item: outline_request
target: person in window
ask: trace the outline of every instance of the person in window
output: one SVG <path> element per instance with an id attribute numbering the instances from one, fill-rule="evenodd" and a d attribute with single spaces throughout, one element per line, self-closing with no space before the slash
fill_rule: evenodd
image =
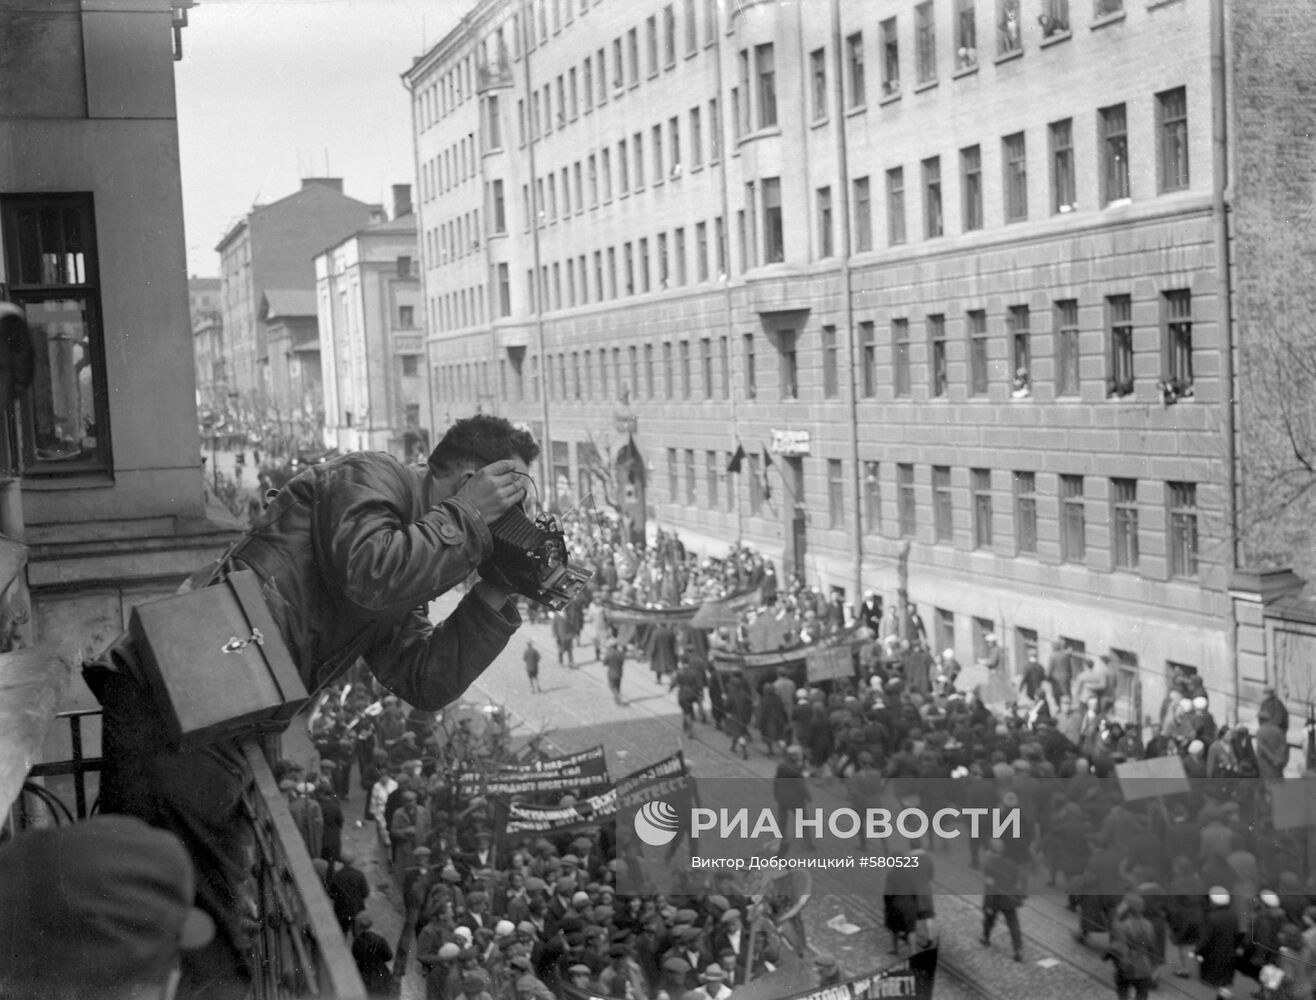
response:
<path id="1" fill-rule="evenodd" d="M 259 526 L 252 528 L 230 555 L 228 567 L 253 570 L 262 582 L 263 594 L 309 692 L 325 687 L 362 657 L 380 684 L 415 707 L 435 711 L 458 697 L 498 655 L 521 622 L 508 589 L 488 579 L 491 565 L 443 624 L 429 623 L 428 603 L 487 565 L 494 548 L 489 525 L 527 497 L 528 467 L 540 451 L 529 433 L 496 416 L 480 415 L 456 421 L 421 468 L 408 467 L 384 452 L 354 453 L 307 467 L 285 485 Z M 254 846 L 242 799 L 252 780 L 238 739 L 227 739 L 185 754 L 174 751 L 143 682 L 138 651 L 126 635 L 83 670 L 104 711 L 101 811 L 132 814 L 179 834 L 199 872 L 198 904 L 215 918 L 219 930 L 211 947 L 185 961 L 181 996 L 242 996 L 250 978 L 247 923 L 254 914 L 250 853 Z M 217 578 L 213 570 L 188 582 L 200 586 Z"/>

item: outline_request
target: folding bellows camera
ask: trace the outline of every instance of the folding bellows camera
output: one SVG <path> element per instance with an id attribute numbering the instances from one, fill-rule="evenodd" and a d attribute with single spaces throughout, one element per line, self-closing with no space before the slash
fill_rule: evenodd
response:
<path id="1" fill-rule="evenodd" d="M 541 512 L 531 521 L 519 507 L 513 507 L 489 527 L 495 544 L 493 554 L 480 568 L 480 575 L 552 610 L 561 610 L 582 591 L 592 572 L 570 562 L 564 534 L 555 518 L 547 512 Z"/>

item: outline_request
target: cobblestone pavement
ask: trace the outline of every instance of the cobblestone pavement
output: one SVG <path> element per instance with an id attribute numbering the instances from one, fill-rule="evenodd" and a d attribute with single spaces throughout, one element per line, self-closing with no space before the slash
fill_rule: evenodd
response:
<path id="1" fill-rule="evenodd" d="M 556 646 L 546 623 L 524 626 L 466 696 L 467 700 L 503 705 L 518 719 L 517 737 L 543 732 L 554 747 L 566 753 L 603 744 L 612 774 L 622 775 L 682 749 L 695 777 L 771 777 L 777 763 L 755 747 L 746 761 L 729 753 L 729 739 L 710 725 L 697 724 L 694 739 L 684 739 L 675 699 L 642 662 L 628 661 L 622 687 L 623 705 L 614 704 L 585 629 L 586 645 L 576 648 L 575 669 L 557 665 Z M 1078 919 L 1056 898 L 1030 898 L 1020 913 L 1024 934 L 1023 963 L 1013 962 L 1005 927 L 997 926 L 991 948 L 981 947 L 981 878 L 967 864 L 967 849 L 952 843 L 950 852 L 934 855 L 937 919 L 942 951 L 935 996 L 940 1000 L 967 1000 L 971 998 L 1108 998 L 1113 991 L 1113 967 L 1102 959 L 1100 934 L 1088 948 L 1072 941 Z M 859 897 L 848 891 L 842 871 L 825 870 L 814 872 L 814 893 L 803 914 L 810 948 L 834 955 L 848 974 L 859 974 L 891 962 L 890 937 L 883 928 L 880 896 Z M 373 826 L 355 827 L 362 810 L 362 792 L 355 786 L 348 804 L 345 842 L 355 851 L 373 890 L 367 909 L 381 934 L 396 942 L 400 928 L 396 888 L 374 841 Z M 1215 994 L 1195 980 L 1177 979 L 1168 968 L 1155 995 L 1165 998 L 1207 1000 Z M 541 693 L 531 693 L 521 659 L 527 640 L 533 640 L 543 655 L 540 673 Z M 840 783 L 823 779 L 813 782 L 815 805 L 839 804 Z M 412 959 L 403 990 L 404 1000 L 424 1000 L 424 987 Z M 440 619 L 456 601 L 449 596 L 433 608 Z"/>

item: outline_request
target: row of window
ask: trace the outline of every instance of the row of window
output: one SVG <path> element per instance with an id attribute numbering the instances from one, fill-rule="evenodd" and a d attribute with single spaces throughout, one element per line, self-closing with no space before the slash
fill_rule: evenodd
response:
<path id="1" fill-rule="evenodd" d="M 477 176 L 478 172 L 476 136 L 473 131 L 464 136 L 451 146 L 420 164 L 420 187 L 422 200 L 426 202 L 434 200 L 440 195 Z M 489 141 L 489 132 L 485 131 L 485 138 Z"/>
<path id="2" fill-rule="evenodd" d="M 536 139 L 577 120 L 581 113 L 590 114 L 596 106 L 606 105 L 610 95 L 619 96 L 627 89 L 639 85 L 642 74 L 650 78 L 658 76 L 661 69 L 675 69 L 679 51 L 689 58 L 699 50 L 700 19 L 696 12 L 695 0 L 682 0 L 679 30 L 675 4 L 666 4 L 659 14 L 649 16 L 644 23 L 644 58 L 641 57 L 641 32 L 638 26 L 615 38 L 609 47 L 601 47 L 578 66 L 573 66 L 532 92 L 528 101 L 518 100 L 518 118 L 522 145 L 530 137 Z M 716 40 L 717 0 L 704 0 L 705 45 Z"/>
<path id="3" fill-rule="evenodd" d="M 615 194 L 612 148 L 605 148 L 536 179 L 533 193 L 529 184 L 521 186 L 526 229 L 533 218 L 543 226 L 610 202 Z M 744 208 L 737 211 L 741 274 L 756 265 L 777 263 L 785 260 L 786 222 L 783 211 L 781 178 L 769 177 L 745 183 Z M 646 182 L 645 143 L 648 139 L 653 184 L 680 178 L 683 165 L 682 122 L 677 116 L 617 142 L 615 180 L 620 197 L 642 189 Z M 1158 189 L 1162 194 L 1187 188 L 1189 181 L 1187 97 L 1183 86 L 1156 94 L 1156 143 Z M 1119 104 L 1097 110 L 1100 206 L 1123 202 L 1131 196 L 1129 144 L 1126 105 Z M 1070 213 L 1079 206 L 1073 118 L 1065 118 L 1047 125 L 1050 211 L 1054 214 Z M 1027 138 L 1023 131 L 1001 139 L 1001 199 L 1005 223 L 1026 220 L 1030 213 Z M 921 237 L 932 240 L 947 234 L 947 192 L 941 155 L 922 159 L 917 169 L 915 212 L 921 217 Z M 960 229 L 965 232 L 984 229 L 986 192 L 982 145 L 974 144 L 958 151 Z M 893 247 L 909 241 L 910 194 L 904 165 L 886 170 L 886 242 Z M 873 180 L 866 174 L 852 180 L 853 242 L 856 253 L 875 248 Z M 824 258 L 836 254 L 836 217 L 831 185 L 818 188 L 814 194 L 818 255 Z M 486 195 L 491 233 L 505 234 L 508 224 L 503 180 L 489 181 Z M 687 112 L 688 149 L 692 170 L 703 166 L 704 108 L 697 106 Z M 445 261 L 478 246 L 478 226 L 432 260 Z M 721 152 L 720 129 L 710 129 L 709 163 L 717 162 Z M 706 106 L 710 122 L 717 122 L 717 100 Z"/>
<path id="4" fill-rule="evenodd" d="M 1013 555 L 1038 555 L 1039 502 L 1053 502 L 1058 529 L 1058 552 L 1061 563 L 1085 565 L 1089 557 L 1088 529 L 1089 511 L 1095 502 L 1086 496 L 1084 475 L 1058 475 L 1058 494 L 1049 498 L 1038 494 L 1036 471 L 1010 471 L 1010 494 Z M 1200 575 L 1197 488 L 1192 482 L 1171 481 L 1164 484 L 1167 565 L 1171 578 L 1193 579 Z M 1140 525 L 1139 481 L 1131 478 L 1111 478 L 1108 485 L 1111 565 L 1114 570 L 1137 571 L 1141 566 L 1141 540 L 1147 530 Z M 703 467 L 704 493 L 700 496 L 695 449 L 685 449 L 683 463 L 677 448 L 667 449 L 668 499 L 672 503 L 718 510 L 721 486 L 731 453 L 706 450 Z M 988 550 L 1000 547 L 998 513 L 994 506 L 1002 491 L 993 489 L 993 470 L 983 468 L 969 469 L 968 537 L 973 549 Z M 952 545 L 956 540 L 956 509 L 951 466 L 929 466 L 931 498 L 931 542 Z M 915 464 L 897 462 L 895 479 L 897 520 L 886 533 L 911 539 L 918 535 L 920 509 Z M 840 530 L 849 526 L 846 497 L 849 487 L 843 460 L 826 458 L 827 528 Z M 882 472 L 879 461 L 863 462 L 861 525 L 867 535 L 883 532 L 881 504 Z M 750 455 L 744 468 L 751 513 L 759 514 L 763 499 L 758 456 Z M 793 502 L 803 502 L 803 474 L 798 466 L 793 469 L 796 485 Z M 735 498 L 729 485 L 724 495 L 728 510 L 734 510 Z M 1144 482 L 1141 487 L 1144 504 L 1155 487 Z"/>
<path id="5" fill-rule="evenodd" d="M 457 260 L 475 253 L 481 248 L 480 210 L 476 208 L 458 215 L 443 223 L 425 229 L 425 247 L 426 257 L 431 266 Z"/>
<path id="6" fill-rule="evenodd" d="M 902 165 L 885 170 L 887 245 L 896 246 L 909 242 L 909 183 L 918 183 L 915 211 L 921 216 L 924 240 L 948 235 L 948 193 L 942 156 L 923 158 L 913 180 Z M 785 260 L 785 234 L 780 177 L 745 182 L 744 209 L 738 210 L 737 225 L 741 246 L 740 271 Z M 1181 87 L 1156 94 L 1155 150 L 1159 193 L 1184 190 L 1189 184 L 1187 99 L 1185 88 Z M 1126 105 L 1118 104 L 1097 110 L 1099 168 L 1097 202 L 1102 208 L 1131 199 L 1130 152 Z M 1047 125 L 1050 213 L 1065 214 L 1078 209 L 1078 193 L 1073 118 L 1066 118 Z M 1000 195 L 1004 222 L 1026 221 L 1030 214 L 1027 138 L 1023 131 L 1003 137 L 1000 144 Z M 983 146 L 974 144 L 958 150 L 960 232 L 982 230 L 986 224 L 985 202 L 991 182 L 985 178 Z M 856 253 L 875 249 L 872 179 L 865 174 L 852 180 L 853 242 Z M 833 190 L 829 184 L 814 191 L 818 256 L 826 258 L 836 252 Z"/>
<path id="7" fill-rule="evenodd" d="M 537 308 L 547 312 L 662 290 L 706 282 L 725 274 L 727 250 L 725 228 L 719 215 L 711 223 L 700 221 L 691 230 L 683 227 L 660 233 L 651 241 L 649 236 L 592 252 L 592 271 L 589 255 L 585 254 L 541 266 L 537 281 L 533 268 L 526 270 L 527 301 L 532 312 Z M 511 315 L 509 300 L 497 315 Z M 502 262 L 496 266 L 500 275 L 505 273 L 507 265 Z"/>
<path id="8" fill-rule="evenodd" d="M 1023 55 L 1024 33 L 1034 21 L 1039 25 L 1042 43 L 1068 37 L 1070 16 L 1069 0 L 993 0 L 981 4 L 973 0 L 953 0 L 951 24 L 952 56 L 949 63 L 955 75 L 974 72 L 992 32 L 983 32 L 979 11 L 992 11 L 996 59 L 1001 61 Z M 914 7 L 912 34 L 901 41 L 898 18 L 893 16 L 878 23 L 876 45 L 880 83 L 880 103 L 898 99 L 902 92 L 902 64 L 912 57 L 914 90 L 935 85 L 940 73 L 936 9 L 933 0 L 925 0 Z M 849 110 L 866 108 L 869 99 L 865 33 L 862 29 L 846 36 L 844 43 L 844 99 Z M 829 103 L 826 50 L 821 48 L 809 53 L 810 112 L 816 121 L 826 117 Z M 1099 21 L 1123 13 L 1123 0 L 1093 0 L 1093 17 Z"/>
<path id="9" fill-rule="evenodd" d="M 965 396 L 985 398 L 1002 371 L 1013 399 L 1031 398 L 1036 390 L 1034 363 L 1034 315 L 1028 304 L 1008 305 L 1003 317 L 1004 343 L 990 332 L 987 310 L 973 308 L 964 313 L 959 338 L 966 363 Z M 658 399 L 659 384 L 665 399 L 715 398 L 714 385 L 721 385 L 720 398 L 730 399 L 732 374 L 728 336 L 720 337 L 720 374 L 715 378 L 711 338 L 701 338 L 700 377 L 697 385 L 691 374 L 691 340 L 662 342 L 660 382 L 654 344 L 644 344 L 643 398 Z M 879 397 L 883 353 L 889 361 L 891 397 L 912 398 L 915 381 L 915 347 L 909 317 L 891 318 L 888 340 L 884 348 L 878 343 L 876 322 L 858 321 L 858 395 L 866 400 Z M 1193 395 L 1193 309 L 1190 289 L 1163 290 L 1158 297 L 1159 391 L 1181 398 Z M 1105 360 L 1105 393 L 1111 399 L 1132 395 L 1136 388 L 1134 303 L 1130 294 L 1112 294 L 1100 300 Z M 1049 317 L 1053 394 L 1056 398 L 1080 396 L 1084 375 L 1082 332 L 1093 324 L 1082 322 L 1079 299 L 1054 300 Z M 594 252 L 593 301 L 652 290 L 649 239 L 622 244 L 623 286 L 618 287 L 616 247 Z M 542 266 L 537 284 L 532 270 L 525 274 L 531 307 L 537 293 L 547 310 L 591 302 L 591 282 L 586 255 Z M 947 398 L 951 392 L 950 364 L 953 347 L 945 313 L 924 315 L 925 366 L 929 398 Z M 836 325 L 823 325 L 816 346 L 823 398 L 839 398 L 846 349 Z M 800 332 L 782 329 L 770 339 L 777 361 L 779 399 L 800 398 Z M 662 286 L 687 283 L 685 228 L 657 236 L 658 280 Z M 759 397 L 756 334 L 743 334 L 741 357 L 742 392 L 749 399 Z M 696 281 L 710 280 L 710 249 L 707 223 L 695 226 Z M 494 313 L 502 318 L 512 314 L 509 265 L 499 263 Z M 559 398 L 592 398 L 587 350 L 584 377 L 575 365 L 574 390 L 568 395 L 564 379 Z M 724 236 L 720 217 L 714 220 L 715 259 L 720 266 L 724 261 Z M 631 370 L 630 391 L 640 398 L 640 367 Z M 525 399 L 525 386 L 516 386 L 515 399 Z M 606 398 L 607 376 L 600 381 Z"/>

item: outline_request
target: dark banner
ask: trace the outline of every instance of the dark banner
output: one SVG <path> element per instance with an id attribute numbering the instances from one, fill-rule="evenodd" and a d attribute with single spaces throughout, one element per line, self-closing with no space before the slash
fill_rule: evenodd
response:
<path id="1" fill-rule="evenodd" d="M 779 979 L 773 974 L 756 979 L 733 991 L 730 1000 L 875 1000 L 892 997 L 932 1000 L 937 959 L 937 949 L 930 949 L 913 955 L 895 965 L 846 980 L 839 984 L 813 987 L 801 990 L 796 985 L 798 977 L 783 977 Z"/>
<path id="2" fill-rule="evenodd" d="M 563 833 L 596 826 L 600 823 L 612 820 L 616 816 L 617 800 L 615 787 L 603 792 L 568 806 L 541 806 L 518 803 L 507 803 L 504 808 L 505 819 L 502 825 L 508 835 L 535 833 Z"/>
<path id="3" fill-rule="evenodd" d="M 499 807 L 500 826 L 510 836 L 533 833 L 562 833 L 595 826 L 615 819 L 622 801 L 642 805 L 658 794 L 671 791 L 678 782 L 683 793 L 675 799 L 684 809 L 690 803 L 683 756 L 679 753 L 624 777 L 616 784 L 570 805 L 545 806 L 504 801 Z"/>

